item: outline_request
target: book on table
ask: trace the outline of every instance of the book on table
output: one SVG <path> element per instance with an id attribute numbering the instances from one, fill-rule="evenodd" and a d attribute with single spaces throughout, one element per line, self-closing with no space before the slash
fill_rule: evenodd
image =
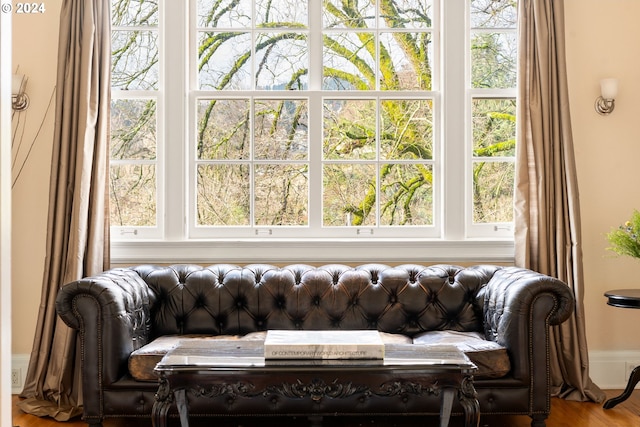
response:
<path id="1" fill-rule="evenodd" d="M 264 345 L 265 359 L 297 359 L 310 360 L 319 359 L 323 360 L 330 359 L 334 360 L 345 359 L 384 359 L 384 344 L 377 330 L 268 330 Z"/>

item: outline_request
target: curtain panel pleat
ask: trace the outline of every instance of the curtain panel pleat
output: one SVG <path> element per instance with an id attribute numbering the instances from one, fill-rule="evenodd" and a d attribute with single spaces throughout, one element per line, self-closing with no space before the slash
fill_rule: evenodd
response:
<path id="1" fill-rule="evenodd" d="M 556 277 L 566 282 L 574 292 L 576 302 L 574 315 L 567 322 L 552 328 L 550 345 L 552 394 L 572 400 L 602 402 L 606 396 L 589 378 L 587 345 L 584 314 L 584 285 L 578 187 L 570 115 L 565 53 L 564 18 L 564 0 L 518 0 L 519 72 L 518 94 L 517 155 L 515 210 L 515 234 L 516 264 Z"/>
<path id="2" fill-rule="evenodd" d="M 80 350 L 77 345 L 76 333 L 58 319 L 55 309 L 55 301 L 59 288 L 67 283 L 109 268 L 108 181 L 111 39 L 110 2 L 101 0 L 64 0 L 61 10 L 56 95 L 56 114 L 52 155 L 45 267 L 41 300 L 32 352 L 19 406 L 23 411 L 40 416 L 50 416 L 59 421 L 65 421 L 81 413 Z"/>

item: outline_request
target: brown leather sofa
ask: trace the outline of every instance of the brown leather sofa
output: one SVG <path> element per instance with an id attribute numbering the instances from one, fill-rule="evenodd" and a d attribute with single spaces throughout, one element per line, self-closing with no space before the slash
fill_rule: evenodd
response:
<path id="1" fill-rule="evenodd" d="M 350 267 L 338 264 L 315 267 L 300 264 L 281 267 L 259 264 L 243 266 L 221 264 L 204 267 L 193 265 L 156 266 L 146 265 L 115 269 L 65 285 L 59 292 L 56 309 L 65 323 L 79 331 L 82 358 L 83 420 L 97 427 L 108 417 L 150 417 L 158 385 L 152 373 L 153 365 L 162 355 L 157 347 L 183 335 L 241 337 L 272 329 L 377 329 L 393 340 L 398 336 L 420 345 L 443 341 L 458 344 L 481 369 L 474 379 L 481 414 L 520 414 L 532 417 L 532 426 L 543 427 L 550 411 L 549 362 L 549 327 L 565 321 L 574 310 L 573 294 L 564 282 L 526 269 L 485 265 L 463 267 L 448 265 L 406 265 L 394 267 L 378 264 Z M 291 402 L 281 406 L 255 396 L 242 404 L 228 397 L 204 403 L 190 397 L 193 416 L 237 415 L 408 414 L 438 414 L 439 401 L 436 396 L 404 395 L 369 403 L 364 399 L 341 403 L 325 399 L 315 414 L 309 414 L 306 406 Z M 457 401 L 453 414 L 463 413 Z"/>

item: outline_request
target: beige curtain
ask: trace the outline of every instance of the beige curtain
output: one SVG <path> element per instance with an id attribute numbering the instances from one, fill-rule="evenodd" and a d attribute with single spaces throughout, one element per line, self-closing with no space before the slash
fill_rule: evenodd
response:
<path id="1" fill-rule="evenodd" d="M 50 416 L 59 421 L 67 420 L 81 412 L 80 358 L 76 346 L 76 333 L 58 319 L 55 310 L 55 299 L 60 286 L 82 277 L 100 272 L 108 267 L 109 257 L 108 194 L 107 190 L 110 92 L 110 2 L 102 0 L 64 0 L 61 11 L 57 78 L 56 115 L 53 147 L 47 235 L 47 253 L 37 328 L 27 376 L 19 405 L 22 410 L 40 416 Z"/>
<path id="2" fill-rule="evenodd" d="M 551 356 L 551 382 L 553 395 L 573 400 L 602 402 L 606 396 L 589 378 L 583 302 L 584 288 L 580 227 L 580 210 L 570 117 L 564 46 L 564 0 L 519 0 L 519 73 L 518 140 L 515 215 L 516 264 L 562 279 L 573 289 L 576 299 L 575 313 L 568 321 L 552 330 Z"/>

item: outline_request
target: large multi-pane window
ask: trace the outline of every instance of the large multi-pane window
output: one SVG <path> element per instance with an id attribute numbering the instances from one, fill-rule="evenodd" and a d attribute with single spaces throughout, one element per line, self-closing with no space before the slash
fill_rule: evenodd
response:
<path id="1" fill-rule="evenodd" d="M 515 142 L 516 12 L 515 0 L 193 0 L 189 2 L 112 0 L 113 23 L 111 217 L 114 240 L 154 239 L 174 242 L 225 239 L 419 239 L 425 244 L 442 240 L 464 241 L 471 238 L 508 239 L 511 233 Z"/>

